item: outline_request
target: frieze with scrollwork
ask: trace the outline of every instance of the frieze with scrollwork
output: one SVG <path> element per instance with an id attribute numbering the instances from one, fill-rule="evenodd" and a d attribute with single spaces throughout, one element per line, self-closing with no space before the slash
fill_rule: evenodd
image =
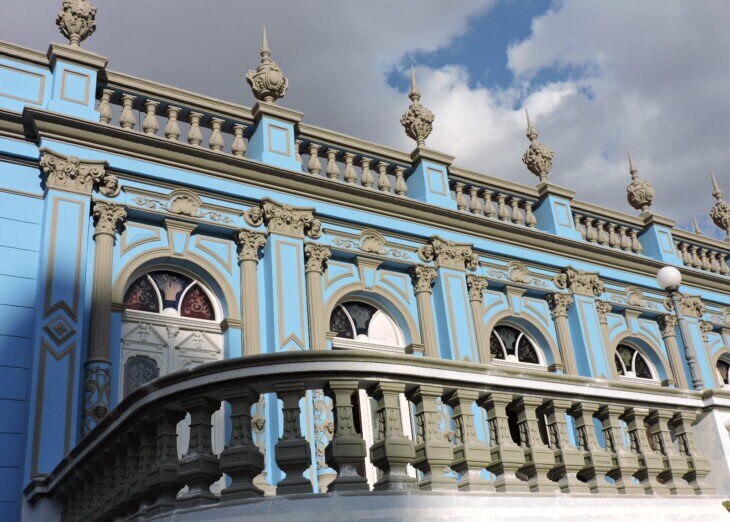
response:
<path id="1" fill-rule="evenodd" d="M 174 191 L 166 198 L 156 198 L 145 195 L 137 195 L 131 198 L 130 202 L 137 206 L 151 210 L 165 211 L 177 215 L 186 216 L 198 219 L 211 221 L 217 223 L 230 224 L 234 222 L 234 216 L 232 215 L 207 209 L 197 195 L 187 190 Z"/>
<path id="2" fill-rule="evenodd" d="M 358 237 L 353 237 L 342 235 L 338 235 L 328 230 L 328 236 L 332 237 L 331 241 L 333 245 L 343 249 L 351 250 L 404 260 L 413 260 L 412 253 L 395 247 L 388 243 L 384 236 L 375 230 L 367 229 L 362 231 Z"/>

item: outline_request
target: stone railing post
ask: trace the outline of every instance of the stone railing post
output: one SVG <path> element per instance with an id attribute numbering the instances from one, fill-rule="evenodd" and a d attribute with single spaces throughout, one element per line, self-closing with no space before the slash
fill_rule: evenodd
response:
<path id="1" fill-rule="evenodd" d="M 583 401 L 572 406 L 568 412 L 574 420 L 577 437 L 577 445 L 582 452 L 583 464 L 577 478 L 587 483 L 591 493 L 604 494 L 618 493 L 617 487 L 612 486 L 604 477 L 612 468 L 611 456 L 608 451 L 600 446 L 597 439 L 593 417 L 599 409 L 599 404 Z M 607 440 L 606 448 L 610 447 Z"/>
<path id="2" fill-rule="evenodd" d="M 221 491 L 221 500 L 243 499 L 263 496 L 264 492 L 253 484 L 254 479 L 264 468 L 264 456 L 254 442 L 252 436 L 251 406 L 258 401 L 259 396 L 247 387 L 237 387 L 223 392 L 222 398 L 229 403 L 231 411 L 231 434 L 230 439 L 220 456 L 220 469 L 232 479 L 230 485 Z"/>
<path id="3" fill-rule="evenodd" d="M 694 491 L 682 477 L 689 471 L 687 459 L 675 451 L 669 431 L 673 415 L 671 411 L 664 409 L 658 409 L 650 412 L 648 419 L 650 431 L 656 448 L 662 456 L 663 470 L 659 473 L 658 478 L 664 485 L 668 487 L 671 493 L 677 495 L 693 495 Z"/>
<path id="4" fill-rule="evenodd" d="M 479 441 L 477 437 L 472 410 L 472 403 L 478 399 L 479 395 L 476 391 L 457 389 L 445 397 L 445 403 L 452 407 L 455 430 L 456 444 L 453 448 L 454 459 L 450 467 L 462 477 L 457 484 L 460 491 L 493 491 L 493 485 L 481 476 L 481 471 L 490 464 L 489 450 L 486 444 Z"/>
<path id="5" fill-rule="evenodd" d="M 414 467 L 424 473 L 419 483 L 420 490 L 456 490 L 456 482 L 454 477 L 446 474 L 445 470 L 453 461 L 453 447 L 450 441 L 444 437 L 439 428 L 441 417 L 437 410 L 436 399 L 442 397 L 443 389 L 437 386 L 420 385 L 409 394 L 409 399 L 415 403 L 416 438 Z"/>
<path id="6" fill-rule="evenodd" d="M 526 463 L 523 449 L 512 440 L 508 423 L 507 406 L 513 399 L 512 394 L 494 392 L 479 401 L 480 405 L 486 408 L 489 426 L 489 440 L 490 462 L 486 468 L 497 476 L 493 486 L 497 492 L 528 492 L 529 488 L 526 482 L 517 477 L 517 471 Z"/>
<path id="7" fill-rule="evenodd" d="M 546 419 L 546 424 L 549 446 L 552 451 L 555 461 L 555 465 L 548 473 L 548 478 L 557 483 L 562 493 L 588 493 L 589 489 L 583 480 L 579 478 L 578 473 L 583 469 L 584 461 L 582 452 L 577 448 L 571 446 L 568 438 L 566 418 L 566 412 L 572 404 L 566 400 L 549 400 L 542 409 Z"/>
<path id="8" fill-rule="evenodd" d="M 266 244 L 266 234 L 242 229 L 235 232 L 235 240 L 238 246 L 238 262 L 240 270 L 242 335 L 242 355 L 252 355 L 261 353 L 260 338 L 260 327 L 257 270 L 259 259 L 259 250 Z"/>
<path id="9" fill-rule="evenodd" d="M 211 436 L 212 427 L 211 416 L 220 406 L 220 401 L 201 396 L 186 400 L 180 404 L 191 416 L 189 428 L 190 432 L 188 449 L 180 461 L 178 469 L 178 476 L 188 487 L 188 491 L 178 499 L 178 504 L 182 507 L 192 507 L 217 502 L 218 498 L 210 491 L 210 487 L 221 475 L 218 459 L 213 453 L 212 448 Z"/>
<path id="10" fill-rule="evenodd" d="M 310 350 L 326 350 L 326 333 L 328 329 L 327 319 L 325 316 L 322 278 L 327 265 L 327 261 L 331 256 L 331 251 L 329 247 L 315 243 L 305 243 L 304 247 L 305 263 L 305 271 L 310 340 Z"/>
<path id="11" fill-rule="evenodd" d="M 678 320 L 676 314 L 662 314 L 657 319 L 669 358 L 670 367 L 678 388 L 683 389 L 689 389 L 689 386 L 676 336 L 676 328 L 678 324 Z"/>
<path id="12" fill-rule="evenodd" d="M 373 464 L 382 471 L 382 475 L 372 488 L 376 490 L 414 490 L 418 488 L 416 479 L 408 475 L 406 466 L 415 460 L 415 451 L 413 442 L 404 435 L 399 400 L 399 394 L 405 392 L 405 385 L 400 383 L 384 382 L 375 385 L 370 391 L 370 395 L 377 401 L 377 411 L 375 441 L 370 450 L 370 459 Z"/>
<path id="13" fill-rule="evenodd" d="M 432 287 L 437 276 L 437 272 L 435 268 L 427 265 L 415 265 L 411 268 L 410 272 L 417 303 L 421 340 L 424 345 L 425 355 L 429 357 L 439 357 L 440 355 L 435 325 L 435 318 L 432 301 Z"/>
<path id="14" fill-rule="evenodd" d="M 511 406 L 517 414 L 517 423 L 520 439 L 520 445 L 524 452 L 525 464 L 518 471 L 526 476 L 528 485 L 531 492 L 556 492 L 560 491 L 557 484 L 548 477 L 548 472 L 555 467 L 555 459 L 550 448 L 542 441 L 539 430 L 536 409 L 542 405 L 542 399 L 535 397 L 519 397 Z"/>
<path id="15" fill-rule="evenodd" d="M 152 500 L 151 492 L 146 488 L 147 480 L 147 475 L 154 462 L 155 448 L 156 427 L 152 424 L 148 422 L 142 422 L 139 427 L 139 451 L 138 466 L 136 470 L 135 477 L 130 484 L 129 496 L 132 501 L 138 508 L 138 513 L 142 513 L 147 505 L 151 504 Z"/>
<path id="16" fill-rule="evenodd" d="M 140 441 L 138 431 L 133 427 L 124 435 L 124 444 L 126 447 L 126 455 L 124 463 L 125 469 L 124 473 L 125 479 L 123 486 L 117 492 L 120 511 L 123 517 L 127 517 L 133 513 L 137 507 L 137 503 L 132 500 L 132 493 L 135 485 L 139 478 L 138 471 L 139 463 Z"/>
<path id="17" fill-rule="evenodd" d="M 601 421 L 606 448 L 611 458 L 611 467 L 605 474 L 613 480 L 619 494 L 639 494 L 644 492 L 644 488 L 633 481 L 633 475 L 639 470 L 639 462 L 636 454 L 626 447 L 619 418 L 624 414 L 625 408 L 620 406 L 610 404 L 601 407 L 595 416 Z"/>
<path id="18" fill-rule="evenodd" d="M 365 491 L 369 489 L 367 479 L 358 472 L 364 465 L 366 454 L 365 442 L 360 434 L 355 430 L 355 412 L 352 402 L 353 397 L 358 391 L 358 381 L 352 380 L 335 380 L 329 381 L 326 392 L 333 400 L 335 429 L 332 440 L 325 450 L 326 463 L 337 472 L 337 477 L 328 485 L 328 491 L 349 491 L 360 490 Z"/>
<path id="19" fill-rule="evenodd" d="M 178 422 L 185 417 L 182 411 L 168 409 L 161 409 L 153 413 L 150 417 L 150 422 L 157 426 L 153 462 L 146 475 L 145 486 L 154 500 L 151 506 L 146 506 L 145 513 L 150 516 L 173 509 L 175 505 L 177 492 L 181 489 L 183 482 L 178 476 L 177 438 L 176 427 Z"/>
<path id="20" fill-rule="evenodd" d="M 706 476 L 710 473 L 711 469 L 708 459 L 702 456 L 697 454 L 696 446 L 691 426 L 697 415 L 689 412 L 680 411 L 675 413 L 671 420 L 678 443 L 680 453 L 687 461 L 688 471 L 683 477 L 689 484 L 697 495 L 706 494 L 712 494 L 714 491 L 712 487 L 700 482 Z"/>
<path id="21" fill-rule="evenodd" d="M 121 205 L 96 200 L 93 207 L 93 215 L 96 221 L 94 234 L 95 250 L 93 284 L 91 304 L 92 316 L 91 320 L 89 353 L 85 366 L 85 388 L 83 432 L 87 433 L 109 412 L 111 397 L 111 365 L 109 345 L 109 327 L 111 315 L 113 251 L 118 225 L 126 218 L 126 209 Z"/>
<path id="22" fill-rule="evenodd" d="M 646 494 L 669 494 L 669 489 L 657 480 L 657 476 L 662 472 L 664 468 L 661 455 L 651 447 L 644 422 L 649 413 L 648 408 L 632 407 L 626 409 L 621 418 L 626 422 L 631 444 L 631 449 L 637 456 L 639 468 L 634 475 L 640 482 Z"/>
<path id="23" fill-rule="evenodd" d="M 555 325 L 561 361 L 565 373 L 571 375 L 578 375 L 578 371 L 568 321 L 568 309 L 573 304 L 573 299 L 572 295 L 565 293 L 555 292 L 547 295 L 547 300 L 551 310 L 551 314 Z"/>
<path id="24" fill-rule="evenodd" d="M 488 281 L 484 277 L 471 274 L 467 274 L 466 278 L 471 312 L 474 325 L 475 335 L 479 358 L 479 362 L 486 363 L 490 361 L 491 355 L 489 348 L 489 342 L 486 337 L 483 325 L 484 312 L 483 295 L 488 286 Z"/>
<path id="25" fill-rule="evenodd" d="M 277 397 L 282 400 L 283 426 L 283 434 L 276 444 L 275 449 L 275 460 L 280 469 L 286 473 L 285 477 L 276 484 L 276 494 L 281 495 L 312 492 L 312 483 L 302 475 L 311 464 L 311 452 L 309 444 L 306 439 L 302 436 L 300 428 L 300 414 L 299 401 L 305 394 L 305 387 L 303 382 L 275 385 Z"/>

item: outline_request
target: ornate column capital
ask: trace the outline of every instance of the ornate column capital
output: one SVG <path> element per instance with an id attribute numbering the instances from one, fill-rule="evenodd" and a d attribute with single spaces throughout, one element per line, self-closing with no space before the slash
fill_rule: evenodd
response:
<path id="1" fill-rule="evenodd" d="M 469 293 L 469 301 L 475 301 L 482 302 L 483 298 L 483 294 L 488 287 L 488 281 L 485 277 L 472 274 L 468 274 L 466 277 L 468 291 Z"/>
<path id="2" fill-rule="evenodd" d="M 693 296 L 679 293 L 679 297 L 681 310 L 679 311 L 681 315 L 696 318 L 701 318 L 704 314 L 705 309 L 701 299 L 699 296 Z M 664 303 L 666 308 L 669 310 L 674 310 L 674 304 L 671 298 L 666 298 Z"/>
<path id="3" fill-rule="evenodd" d="M 280 203 L 268 198 L 263 198 L 260 207 L 252 207 L 244 213 L 244 218 L 250 226 L 259 226 L 264 223 L 270 232 L 297 238 L 309 237 L 315 239 L 321 237 L 322 229 L 321 222 L 314 217 L 314 208 L 308 207 L 295 207 L 290 204 Z"/>
<path id="4" fill-rule="evenodd" d="M 596 309 L 599 319 L 600 323 L 605 325 L 607 321 L 606 318 L 607 314 L 612 311 L 612 306 L 611 302 L 602 300 L 596 300 Z"/>
<path id="5" fill-rule="evenodd" d="M 546 299 L 550 307 L 553 318 L 562 317 L 567 317 L 568 309 L 573 302 L 573 298 L 571 294 L 558 292 L 554 292 L 547 295 Z"/>
<path id="6" fill-rule="evenodd" d="M 266 234 L 262 232 L 258 232 L 245 229 L 240 229 L 233 234 L 238 247 L 238 259 L 239 263 L 248 260 L 258 262 L 259 258 L 259 250 L 265 246 L 266 240 Z"/>
<path id="7" fill-rule="evenodd" d="M 700 320 L 699 325 L 703 340 L 706 342 L 709 340 L 708 336 L 713 330 L 714 324 L 710 321 L 704 320 Z"/>
<path id="8" fill-rule="evenodd" d="M 664 338 L 671 337 L 676 337 L 676 328 L 678 324 L 678 319 L 676 315 L 667 313 L 669 314 L 663 314 L 657 317 L 657 322 L 660 328 L 662 337 Z"/>
<path id="9" fill-rule="evenodd" d="M 476 270 L 478 266 L 478 255 L 472 251 L 472 245 L 465 243 L 458 243 L 453 241 L 445 240 L 437 236 L 432 236 L 427 244 L 419 248 L 418 253 L 420 259 L 426 262 L 430 262 L 434 261 L 438 267 L 450 268 L 460 270 Z"/>
<path id="10" fill-rule="evenodd" d="M 305 261 L 305 272 L 317 272 L 321 274 L 326 270 L 327 262 L 331 257 L 332 253 L 328 246 L 316 243 L 305 243 L 304 247 Z"/>
<path id="11" fill-rule="evenodd" d="M 437 272 L 435 268 L 430 266 L 417 264 L 411 267 L 409 270 L 415 294 L 423 292 L 431 293 L 433 285 L 437 276 Z"/>
<path id="12" fill-rule="evenodd" d="M 585 296 L 598 297 L 603 293 L 604 287 L 597 273 L 593 272 L 587 272 L 575 269 L 571 266 L 566 266 L 561 273 L 555 276 L 554 281 L 555 285 L 561 289 L 567 289 L 572 293 Z"/>
<path id="13" fill-rule="evenodd" d="M 57 15 L 56 24 L 64 37 L 68 38 L 71 46 L 78 47 L 80 43 L 94 32 L 96 28 L 96 16 L 97 8 L 87 0 L 63 0 L 62 6 Z"/>
<path id="14" fill-rule="evenodd" d="M 40 148 L 41 156 L 39 165 L 46 177 L 45 179 L 47 187 L 62 190 L 74 192 L 90 196 L 95 186 L 103 196 L 114 197 L 118 195 L 120 191 L 117 177 L 106 172 L 107 161 L 93 160 L 84 160 L 74 156 L 69 156 L 58 153 L 46 148 Z"/>
<path id="15" fill-rule="evenodd" d="M 94 236 L 105 234 L 115 237 L 119 225 L 126 219 L 127 215 L 126 208 L 122 205 L 117 204 L 104 201 L 94 201 L 92 214 L 96 222 Z"/>

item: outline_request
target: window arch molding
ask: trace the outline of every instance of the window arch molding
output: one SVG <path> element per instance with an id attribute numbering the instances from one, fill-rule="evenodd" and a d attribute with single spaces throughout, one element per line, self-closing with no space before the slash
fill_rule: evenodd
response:
<path id="1" fill-rule="evenodd" d="M 384 290 L 376 287 L 364 290 L 361 284 L 355 283 L 343 287 L 330 296 L 325 307 L 325 317 L 327 324 L 336 307 L 347 301 L 360 301 L 383 310 L 394 321 L 401 332 L 406 346 L 412 343 L 420 343 L 420 330 L 417 323 L 407 308 L 401 304 L 395 296 Z"/>
<path id="2" fill-rule="evenodd" d="M 716 351 L 712 358 L 711 363 L 712 368 L 716 382 L 716 386 L 726 388 L 730 388 L 730 384 L 723 381 L 718 368 L 718 364 L 722 362 L 728 364 L 730 367 L 730 348 L 726 346 Z"/>
<path id="3" fill-rule="evenodd" d="M 207 260 L 192 252 L 185 252 L 186 259 L 171 258 L 169 249 L 162 248 L 149 251 L 136 257 L 125 265 L 119 272 L 113 285 L 112 300 L 114 304 L 121 305 L 128 286 L 138 278 L 148 272 L 160 270 L 166 270 L 180 273 L 192 279 L 200 280 L 214 295 L 220 306 L 220 319 L 226 318 L 236 320 L 241 319 L 236 295 L 226 277 L 222 274 Z"/>
<path id="4" fill-rule="evenodd" d="M 608 353 L 608 359 L 609 365 L 613 379 L 625 378 L 619 374 L 616 368 L 615 359 L 619 345 L 626 345 L 640 353 L 649 363 L 652 371 L 656 374 L 656 379 L 640 379 L 641 381 L 652 382 L 659 384 L 668 379 L 674 380 L 675 376 L 671 372 L 668 360 L 661 352 L 661 350 L 647 337 L 639 333 L 636 333 L 630 336 L 618 336 L 612 343 Z"/>
<path id="5" fill-rule="evenodd" d="M 486 340 L 485 347 L 486 353 L 480 353 L 480 361 L 485 361 L 489 360 L 489 341 L 494 328 L 502 325 L 511 327 L 524 332 L 529 335 L 541 351 L 544 358 L 545 365 L 549 367 L 560 360 L 558 348 L 552 333 L 546 327 L 527 315 L 516 317 L 511 310 L 505 310 L 490 317 L 487 322 L 483 326 L 484 337 Z"/>

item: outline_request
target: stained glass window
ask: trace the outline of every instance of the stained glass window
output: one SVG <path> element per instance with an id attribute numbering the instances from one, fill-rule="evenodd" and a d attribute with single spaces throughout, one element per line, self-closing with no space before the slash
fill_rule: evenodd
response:
<path id="1" fill-rule="evenodd" d="M 648 360 L 637 350 L 629 345 L 619 344 L 617 348 L 614 360 L 616 368 L 618 374 L 622 376 L 639 378 L 643 379 L 656 380 L 654 372 Z"/>
<path id="2" fill-rule="evenodd" d="M 128 309 L 157 313 L 168 315 L 210 320 L 215 320 L 215 308 L 208 292 L 203 288 L 201 284 L 184 275 L 169 271 L 153 271 L 138 278 L 131 284 L 125 294 L 124 303 Z"/>
<path id="3" fill-rule="evenodd" d="M 497 359 L 508 360 L 531 364 L 541 364 L 541 359 L 534 341 L 527 334 L 509 326 L 501 325 L 494 328 L 490 337 L 490 352 L 493 358 Z"/>
<path id="4" fill-rule="evenodd" d="M 402 337 L 399 330 L 393 320 L 381 310 L 367 303 L 352 301 L 336 306 L 330 318 L 330 331 L 335 332 L 337 337 L 384 345 L 395 346 L 402 346 Z"/>

